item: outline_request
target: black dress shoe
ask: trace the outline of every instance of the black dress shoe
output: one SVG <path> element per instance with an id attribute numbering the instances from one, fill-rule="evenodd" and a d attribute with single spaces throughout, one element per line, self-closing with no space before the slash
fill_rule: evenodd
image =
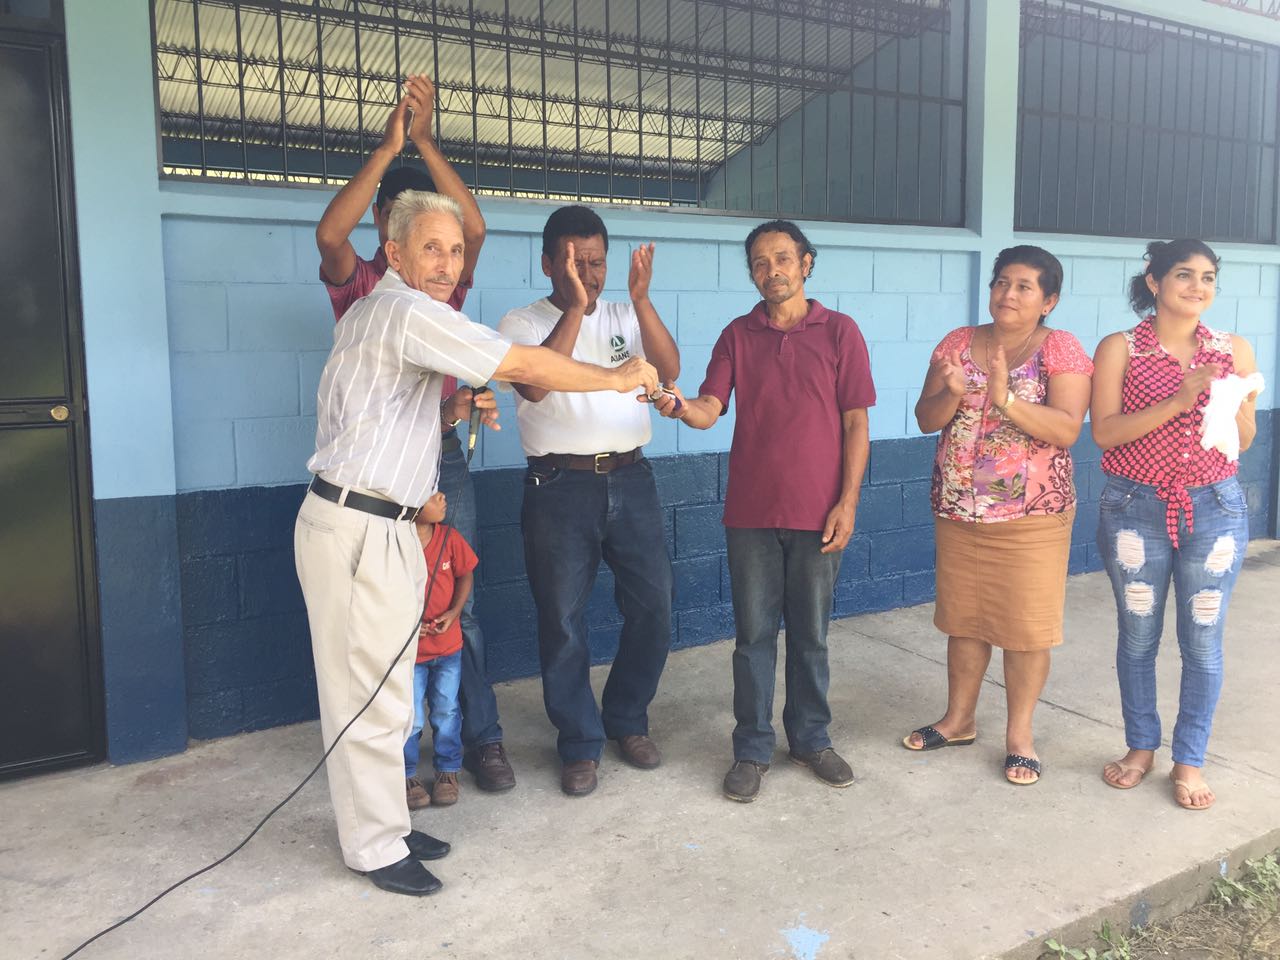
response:
<path id="1" fill-rule="evenodd" d="M 441 889 L 442 882 L 410 855 L 391 865 L 370 871 L 365 874 L 379 888 L 390 892 L 413 896 L 422 896 L 432 894 Z"/>
<path id="2" fill-rule="evenodd" d="M 418 860 L 435 860 L 443 858 L 450 852 L 451 848 L 449 843 L 435 838 L 421 831 L 413 830 L 403 838 L 408 847 L 410 856 Z"/>

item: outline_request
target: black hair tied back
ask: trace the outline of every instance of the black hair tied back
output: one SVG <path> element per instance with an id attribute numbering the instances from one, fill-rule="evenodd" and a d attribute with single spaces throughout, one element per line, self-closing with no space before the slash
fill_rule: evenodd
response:
<path id="1" fill-rule="evenodd" d="M 1205 243 L 1198 239 L 1186 238 L 1169 241 L 1153 241 L 1148 244 L 1144 255 L 1147 265 L 1144 270 L 1131 278 L 1129 285 L 1129 302 L 1136 315 L 1143 317 L 1149 315 L 1156 307 L 1155 297 L 1146 281 L 1148 274 L 1159 281 L 1177 264 L 1198 255 L 1203 256 L 1213 264 L 1215 271 L 1219 269 L 1220 261 L 1215 252 Z"/>

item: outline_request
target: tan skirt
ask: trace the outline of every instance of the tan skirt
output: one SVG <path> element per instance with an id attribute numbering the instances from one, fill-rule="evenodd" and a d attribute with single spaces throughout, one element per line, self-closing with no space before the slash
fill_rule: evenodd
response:
<path id="1" fill-rule="evenodd" d="M 1007 650 L 1026 651 L 1046 649 L 1061 644 L 1066 582 L 1074 509 L 1065 513 L 1032 515 L 1007 522 L 973 523 L 935 517 L 937 586 L 934 624 L 947 635 L 978 639 Z"/>

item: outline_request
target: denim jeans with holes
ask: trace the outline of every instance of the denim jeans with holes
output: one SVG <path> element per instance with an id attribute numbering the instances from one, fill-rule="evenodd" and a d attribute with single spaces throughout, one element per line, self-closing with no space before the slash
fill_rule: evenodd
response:
<path id="1" fill-rule="evenodd" d="M 1236 477 L 1188 489 L 1192 501 L 1194 532 L 1188 531 L 1183 517 L 1178 528 L 1179 548 L 1174 548 L 1166 530 L 1166 502 L 1158 497 L 1155 487 L 1110 475 L 1101 497 L 1097 543 L 1115 594 L 1119 635 L 1116 662 L 1128 748 L 1157 751 L 1161 743 L 1161 723 L 1157 710 L 1155 662 L 1163 627 L 1164 613 L 1171 579 L 1175 597 L 1177 638 L 1183 662 L 1178 714 L 1172 741 L 1173 761 L 1195 767 L 1202 767 L 1223 677 L 1223 629 L 1230 595 L 1238 577 L 1248 540 L 1247 503 Z"/>

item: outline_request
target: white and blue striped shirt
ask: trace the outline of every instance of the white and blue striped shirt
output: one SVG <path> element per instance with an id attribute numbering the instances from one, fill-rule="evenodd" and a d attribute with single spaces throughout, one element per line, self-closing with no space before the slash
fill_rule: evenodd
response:
<path id="1" fill-rule="evenodd" d="M 370 294 L 354 303 L 335 327 L 335 343 L 321 375 L 317 396 L 316 452 L 306 467 L 334 484 L 367 490 L 409 507 L 422 505 L 437 488 L 441 432 L 439 408 L 444 377 L 449 375 L 474 386 L 488 382 L 512 345 L 501 336 L 422 292 L 410 288 L 390 267 Z"/>

